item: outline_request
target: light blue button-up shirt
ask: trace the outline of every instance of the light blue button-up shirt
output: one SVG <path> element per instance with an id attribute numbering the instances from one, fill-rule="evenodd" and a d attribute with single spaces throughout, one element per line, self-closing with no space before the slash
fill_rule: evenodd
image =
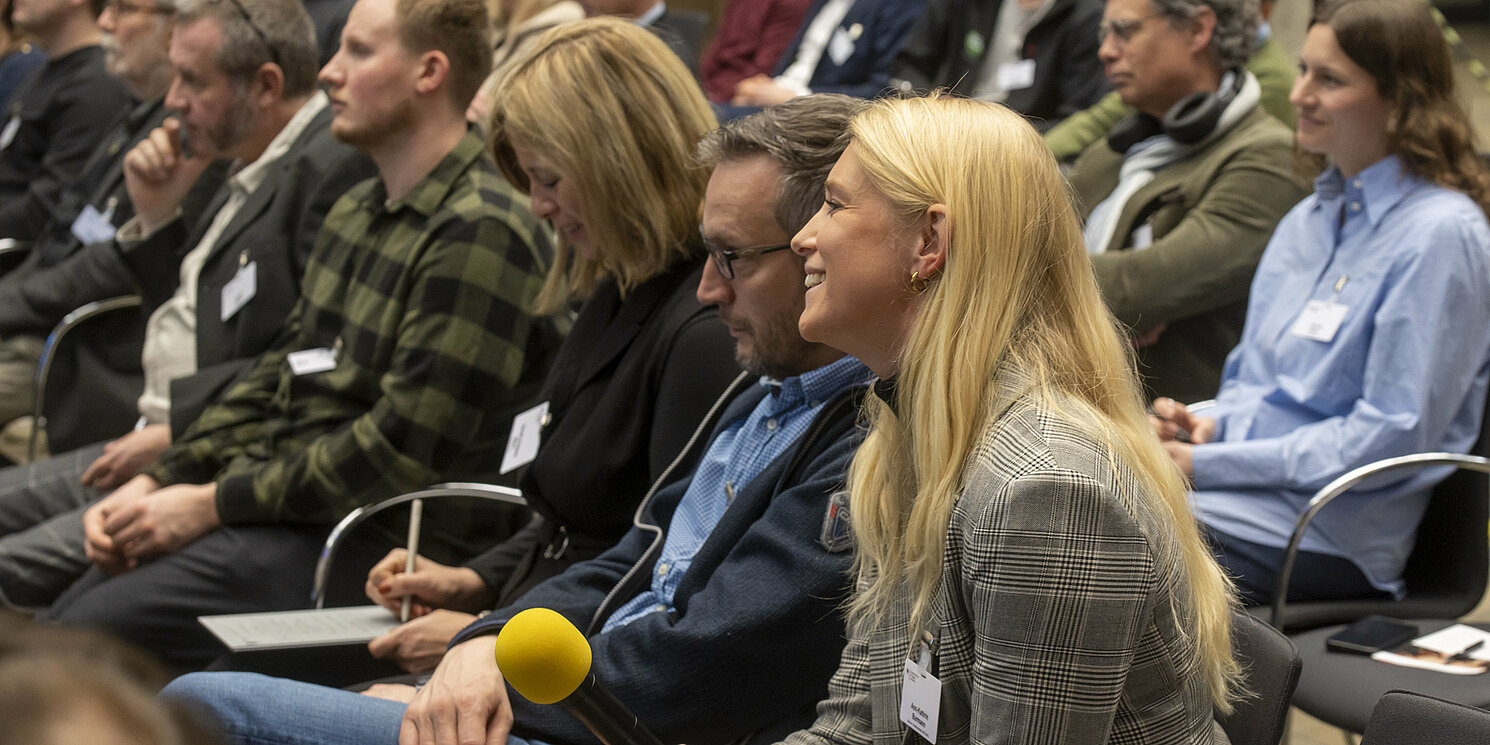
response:
<path id="1" fill-rule="evenodd" d="M 608 632 L 652 612 L 672 612 L 674 595 L 693 559 L 738 493 L 803 436 L 823 404 L 850 386 L 867 383 L 874 375 L 854 357 L 845 356 L 836 362 L 801 375 L 780 380 L 762 378 L 761 384 L 776 390 L 763 398 L 748 416 L 726 426 L 710 444 L 672 518 L 661 553 L 653 571 L 648 588 L 611 614 L 602 631 Z"/>
<path id="2" fill-rule="evenodd" d="M 1227 358 L 1216 408 L 1204 414 L 1218 418 L 1216 442 L 1193 448 L 1195 500 L 1201 520 L 1221 533 L 1282 549 L 1312 493 L 1346 471 L 1375 460 L 1420 451 L 1468 451 L 1478 435 L 1490 372 L 1490 229 L 1483 211 L 1464 195 L 1407 175 L 1393 155 L 1347 180 L 1333 167 L 1315 181 L 1316 192 L 1288 213 L 1273 236 L 1254 276 L 1243 338 Z M 1305 550 L 1344 557 L 1356 563 L 1378 589 L 1401 594 L 1401 574 L 1432 485 L 1446 476 L 1445 468 L 1377 479 L 1337 500 L 1318 515 L 1301 544 Z M 1290 333 L 1310 300 L 1344 304 L 1344 320 L 1329 342 Z"/>

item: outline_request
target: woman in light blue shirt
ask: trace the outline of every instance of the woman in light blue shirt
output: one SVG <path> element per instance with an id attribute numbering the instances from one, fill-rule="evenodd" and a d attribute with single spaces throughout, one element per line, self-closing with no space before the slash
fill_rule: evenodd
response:
<path id="1" fill-rule="evenodd" d="M 1222 563 L 1236 575 L 1248 601 L 1271 602 L 1283 549 L 1310 496 L 1342 472 L 1378 459 L 1420 451 L 1469 451 L 1479 433 L 1490 372 L 1490 253 L 1490 176 L 1474 150 L 1470 123 L 1455 99 L 1450 53 L 1425 4 L 1412 0 L 1353 0 L 1323 4 L 1308 32 L 1291 101 L 1299 112 L 1297 150 L 1323 168 L 1312 194 L 1283 218 L 1254 276 L 1243 338 L 1227 359 L 1216 407 L 1197 417 L 1167 398 L 1156 401 L 1154 425 L 1174 459 L 1193 479 L 1195 506 Z M 1310 526 L 1292 577 L 1290 599 L 1320 599 L 1402 593 L 1400 577 L 1433 484 L 1447 475 L 1441 468 L 1372 481 L 1323 510 Z M 1175 439 L 1178 427 L 1189 431 L 1193 445 Z"/>

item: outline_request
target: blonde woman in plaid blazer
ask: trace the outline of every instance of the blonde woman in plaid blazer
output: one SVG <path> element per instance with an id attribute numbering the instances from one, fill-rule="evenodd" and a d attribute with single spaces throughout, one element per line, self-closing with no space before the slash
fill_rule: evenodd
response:
<path id="1" fill-rule="evenodd" d="M 824 206 L 793 243 L 806 260 L 808 292 L 800 327 L 805 338 L 838 347 L 863 360 L 882 380 L 867 412 L 872 431 L 853 462 L 849 480 L 852 521 L 859 544 L 858 593 L 852 605 L 849 643 L 814 726 L 789 738 L 790 745 L 898 745 L 923 739 L 900 721 L 907 662 L 939 679 L 939 691 L 906 699 L 937 716 L 936 745 L 963 743 L 1225 743 L 1214 714 L 1229 710 L 1239 672 L 1229 646 L 1230 585 L 1205 549 L 1188 508 L 1182 479 L 1149 432 L 1125 344 L 1101 300 L 1057 166 L 1031 126 L 1001 107 L 947 97 L 877 102 L 853 122 L 854 141 L 829 178 Z"/>

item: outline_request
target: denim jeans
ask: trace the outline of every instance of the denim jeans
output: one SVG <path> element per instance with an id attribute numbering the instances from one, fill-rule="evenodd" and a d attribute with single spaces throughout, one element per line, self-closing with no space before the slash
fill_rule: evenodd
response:
<path id="1" fill-rule="evenodd" d="M 176 679 L 161 692 L 162 697 L 180 701 L 204 710 L 216 718 L 229 742 L 244 745 L 397 745 L 405 704 L 366 696 L 339 689 L 248 673 L 218 672 L 189 674 Z M 509 736 L 508 745 L 542 745 Z"/>

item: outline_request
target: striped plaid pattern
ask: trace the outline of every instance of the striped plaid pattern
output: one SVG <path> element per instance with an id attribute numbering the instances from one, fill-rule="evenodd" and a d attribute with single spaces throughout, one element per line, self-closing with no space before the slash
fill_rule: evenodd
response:
<path id="1" fill-rule="evenodd" d="M 1173 540 L 1146 502 L 1135 498 L 1137 486 L 1129 472 L 1112 473 L 1108 451 L 1070 421 L 1040 406 L 1016 371 L 1000 371 L 1004 395 L 969 464 L 964 488 L 950 520 L 941 587 L 935 599 L 932 631 L 939 640 L 936 673 L 942 684 L 937 744 L 973 743 L 1097 743 L 1196 744 L 1222 742 L 1196 652 L 1183 630 L 1191 609 L 1181 592 L 1187 579 Z M 908 596 L 894 608 L 891 622 L 851 638 L 814 727 L 789 739 L 793 745 L 827 743 L 900 745 L 906 729 L 899 720 L 903 664 L 912 654 Z"/>
<path id="2" fill-rule="evenodd" d="M 490 416 L 523 370 L 525 347 L 537 321 L 527 312 L 542 283 L 547 238 L 522 197 L 497 175 L 474 131 L 402 199 L 388 205 L 381 181 L 373 178 L 348 191 L 327 215 L 303 279 L 303 294 L 278 341 L 206 411 L 148 472 L 164 484 L 217 482 L 217 507 L 224 523 L 334 521 L 359 505 L 427 485 L 474 455 L 489 455 L 509 426 L 505 418 Z M 327 347 L 337 352 L 335 369 L 295 376 L 286 360 L 290 352 Z"/>

